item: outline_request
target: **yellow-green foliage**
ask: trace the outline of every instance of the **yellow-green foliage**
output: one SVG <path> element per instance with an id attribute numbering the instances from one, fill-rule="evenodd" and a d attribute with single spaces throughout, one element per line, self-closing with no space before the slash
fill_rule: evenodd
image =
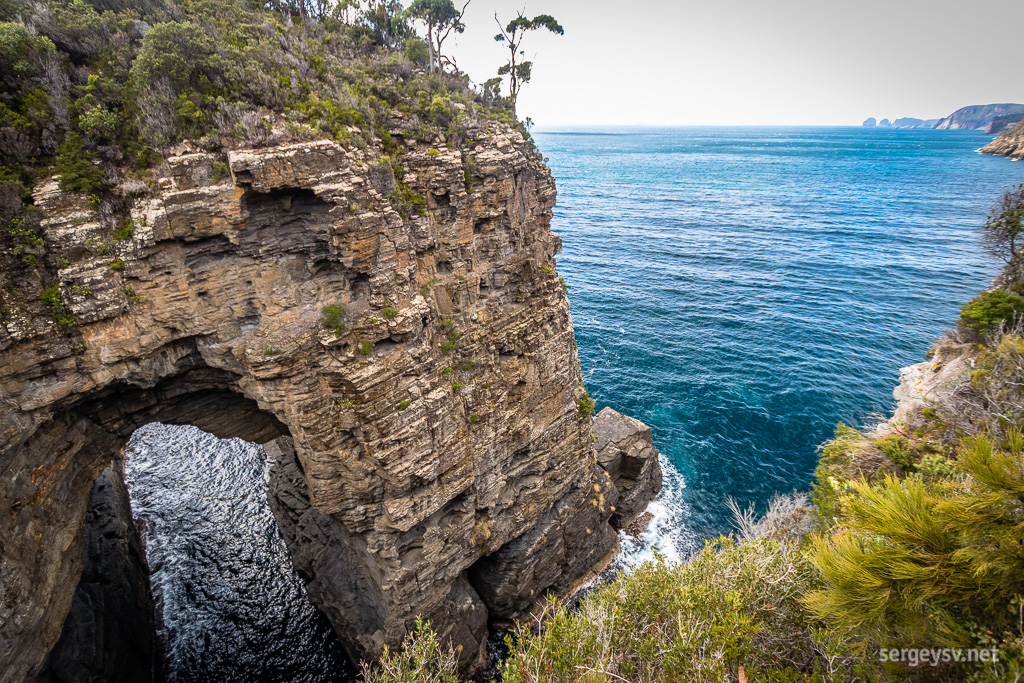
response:
<path id="1" fill-rule="evenodd" d="M 437 634 L 432 630 L 429 623 L 417 617 L 414 629 L 406 638 L 401 648 L 394 652 L 386 647 L 376 666 L 364 665 L 364 683 L 458 683 L 457 662 L 454 652 L 440 644 Z"/>
<path id="2" fill-rule="evenodd" d="M 988 437 L 981 436 L 965 441 L 958 458 L 956 477 L 929 483 L 914 475 L 903 479 L 888 475 L 873 484 L 855 481 L 844 503 L 844 526 L 813 541 L 809 557 L 825 578 L 827 587 L 809 594 L 805 600 L 812 613 L 836 627 L 860 635 L 877 644 L 946 644 L 952 646 L 969 646 L 981 631 L 1001 632 L 1013 625 L 1007 607 L 1024 589 L 1024 441 L 1018 428 L 1011 428 L 1003 448 L 996 448 Z"/>
<path id="3" fill-rule="evenodd" d="M 601 681 L 736 681 L 740 665 L 749 681 L 805 680 L 803 674 L 825 673 L 829 665 L 814 647 L 836 658 L 840 654 L 825 642 L 799 603 L 798 596 L 814 586 L 814 572 L 796 547 L 764 538 L 740 543 L 721 537 L 684 564 L 659 558 L 619 577 L 585 598 L 576 611 L 550 603 L 541 634 L 535 636 L 522 627 L 510 638 L 511 654 L 502 667 L 503 682 L 510 683 Z"/>
<path id="4" fill-rule="evenodd" d="M 874 445 L 881 450 L 886 457 L 901 470 L 905 472 L 910 472 L 916 469 L 917 458 L 911 445 L 907 438 L 894 434 L 890 434 L 875 441 Z"/>

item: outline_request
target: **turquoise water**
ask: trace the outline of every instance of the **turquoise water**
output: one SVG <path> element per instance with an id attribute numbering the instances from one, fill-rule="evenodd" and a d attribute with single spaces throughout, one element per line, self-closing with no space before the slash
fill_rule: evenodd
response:
<path id="1" fill-rule="evenodd" d="M 600 407 L 607 405 L 648 422 L 669 470 L 652 540 L 670 554 L 686 554 L 702 539 L 731 530 L 725 497 L 762 504 L 775 492 L 809 488 L 819 443 L 829 438 L 836 423 L 871 424 L 872 414 L 889 412 L 900 367 L 919 362 L 935 337 L 954 323 L 959 307 L 990 282 L 999 267 L 978 248 L 977 232 L 994 200 L 1011 184 L 1024 182 L 1024 164 L 974 152 L 992 137 L 965 132 L 844 128 L 686 128 L 534 133 L 559 183 L 553 226 L 565 243 L 557 268 L 567 280 L 585 383 Z"/>

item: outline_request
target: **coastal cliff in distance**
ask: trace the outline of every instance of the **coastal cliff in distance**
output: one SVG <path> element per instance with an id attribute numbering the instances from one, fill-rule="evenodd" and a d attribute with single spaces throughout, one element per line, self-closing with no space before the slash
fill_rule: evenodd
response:
<path id="1" fill-rule="evenodd" d="M 1018 160 L 1024 159 L 1024 118 L 1015 125 L 1002 131 L 997 138 L 980 149 L 981 153 L 985 154 L 1006 156 Z"/>
<path id="2" fill-rule="evenodd" d="M 961 108 L 944 118 L 923 120 L 918 118 L 904 117 L 891 120 L 884 118 L 880 121 L 872 117 L 865 120 L 861 126 L 870 127 L 905 129 L 914 129 L 918 128 L 947 130 L 979 130 L 992 134 L 997 134 L 1024 118 L 1024 104 L 1008 104 L 973 105 Z"/>
<path id="3" fill-rule="evenodd" d="M 934 128 L 942 130 L 987 130 L 996 118 L 1000 118 L 1005 122 L 1007 117 L 1024 118 L 1024 104 L 1002 103 L 1003 104 L 974 105 L 961 108 L 939 121 Z"/>

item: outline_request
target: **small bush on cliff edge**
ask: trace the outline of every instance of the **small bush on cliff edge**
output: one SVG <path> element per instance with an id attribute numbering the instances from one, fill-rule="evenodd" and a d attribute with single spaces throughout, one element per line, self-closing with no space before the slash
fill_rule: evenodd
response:
<path id="1" fill-rule="evenodd" d="M 706 543 L 704 550 L 685 563 L 675 563 L 659 557 L 601 587 L 583 600 L 576 611 L 550 603 L 539 636 L 522 627 L 508 640 L 511 652 L 501 669 L 505 683 L 601 681 L 627 681 L 638 683 L 661 681 L 789 681 L 812 675 L 829 678 L 844 661 L 844 655 L 820 633 L 819 625 L 809 620 L 797 597 L 815 585 L 815 573 L 796 546 L 765 538 L 740 543 L 725 537 Z"/>
<path id="2" fill-rule="evenodd" d="M 1020 316 L 1024 315 L 1024 297 L 998 289 L 984 292 L 970 301 L 961 308 L 960 325 L 962 329 L 979 339 L 991 334 L 1001 325 L 1006 324 L 1012 325 Z"/>
<path id="3" fill-rule="evenodd" d="M 450 649 L 440 645 L 437 635 L 428 623 L 417 617 L 414 629 L 406 638 L 400 650 L 392 651 L 386 647 L 376 666 L 363 665 L 363 679 L 365 683 L 458 683 L 457 660 L 455 653 Z"/>

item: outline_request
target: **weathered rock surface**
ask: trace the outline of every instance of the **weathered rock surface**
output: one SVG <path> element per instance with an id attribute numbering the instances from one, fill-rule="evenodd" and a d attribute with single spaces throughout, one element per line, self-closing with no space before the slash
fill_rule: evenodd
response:
<path id="1" fill-rule="evenodd" d="M 643 513 L 649 503 L 662 488 L 662 474 L 658 458 L 658 452 L 653 446 L 650 427 L 632 417 L 625 416 L 607 406 L 595 418 L 592 430 L 597 437 L 596 447 L 598 463 L 610 476 L 618 497 L 615 503 L 611 523 L 617 529 L 624 529 Z"/>
<path id="2" fill-rule="evenodd" d="M 86 521 L 86 530 L 82 573 L 58 642 L 49 655 L 43 672 L 35 678 L 35 683 L 74 683 L 99 680 L 123 683 L 147 683 L 160 677 L 160 662 L 155 636 L 154 612 L 143 545 L 133 520 L 127 492 L 119 463 L 108 467 L 96 481 L 91 492 Z"/>
<path id="3" fill-rule="evenodd" d="M 200 152 L 168 159 L 157 180 L 160 191 L 130 203 L 134 231 L 130 239 L 114 239 L 115 220 L 46 181 L 34 190 L 64 309 L 77 321 L 67 328 L 38 299 L 48 282 L 12 270 L 0 284 L 0 505 L 0 681 L 21 681 L 40 672 L 66 621 L 80 579 L 90 490 L 134 429 L 150 421 L 193 424 L 218 436 L 266 442 L 280 437 L 271 497 L 296 565 L 310 583 L 310 594 L 354 655 L 366 657 L 401 639 L 419 614 L 461 649 L 462 666 L 472 668 L 491 616 L 519 616 L 547 591 L 564 591 L 616 548 L 612 507 L 619 522 L 639 508 L 656 487 L 648 434 L 607 437 L 621 453 L 604 457 L 620 471 L 612 475 L 598 464 L 589 420 L 575 404 L 584 394 L 566 296 L 553 267 L 560 240 L 548 229 L 556 192 L 551 175 L 515 131 L 494 123 L 468 129 L 472 142 L 459 151 L 407 144 L 402 182 L 425 198 L 423 211 L 381 194 L 373 174 L 380 151 L 351 149 L 326 141 L 228 153 L 226 158 Z M 323 325 L 321 309 L 341 306 L 340 324 Z M 215 182 L 219 161 L 229 166 L 231 177 Z"/>
<path id="4" fill-rule="evenodd" d="M 1024 119 L 1016 124 L 1003 130 L 995 140 L 981 148 L 981 152 L 986 154 L 1006 156 L 1018 160 L 1024 159 Z"/>

